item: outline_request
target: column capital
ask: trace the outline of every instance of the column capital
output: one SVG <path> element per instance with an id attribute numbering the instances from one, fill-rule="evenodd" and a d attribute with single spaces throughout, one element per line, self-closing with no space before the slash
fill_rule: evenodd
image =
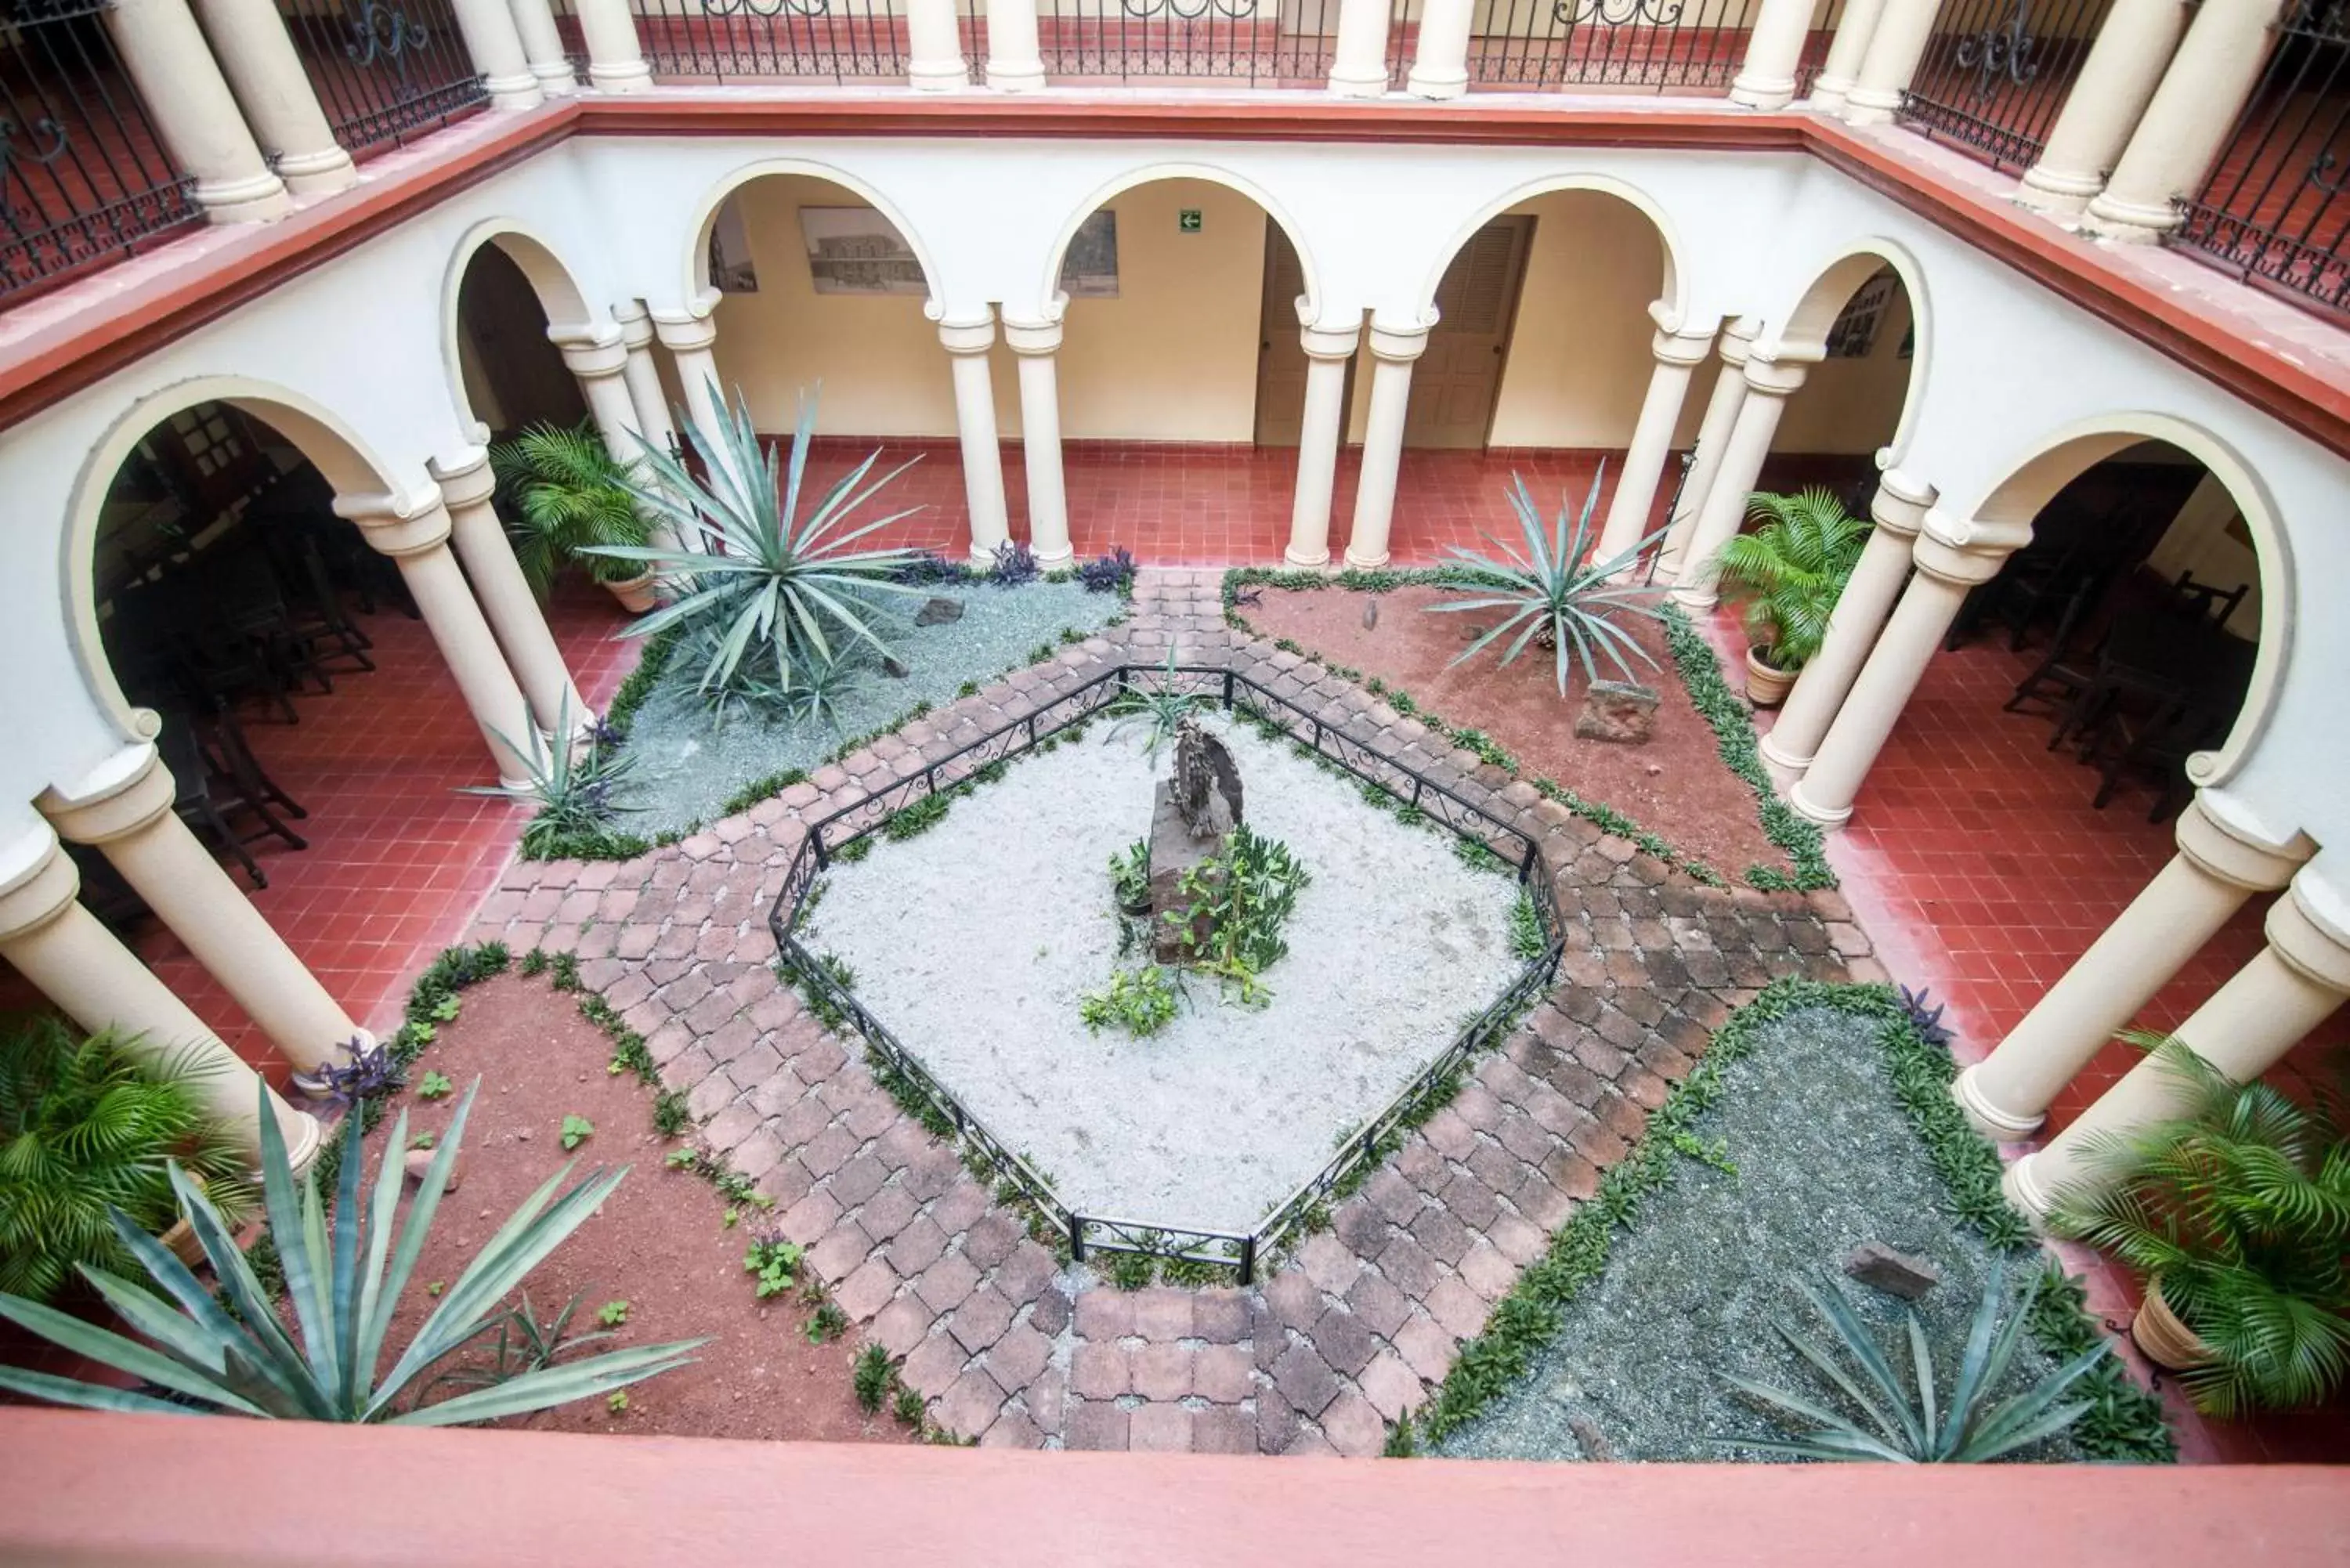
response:
<path id="1" fill-rule="evenodd" d="M 1064 324 L 1056 314 L 1044 318 L 1018 320 L 1007 316 L 1002 321 L 1005 344 L 1017 355 L 1032 357 L 1051 355 L 1057 352 L 1064 340 Z M 945 328 L 942 323 L 942 341 Z"/>
<path id="2" fill-rule="evenodd" d="M 2298 874 L 2289 887 L 2287 896 L 2272 902 L 2263 925 L 2267 943 L 2283 963 L 2312 983 L 2337 993 L 2350 994 L 2350 909 L 2325 907 L 2334 901 Z"/>
<path id="3" fill-rule="evenodd" d="M 2199 791 L 2177 820 L 2176 839 L 2179 853 L 2206 876 L 2250 893 L 2273 891 L 2287 885 L 2314 850 L 2304 837 L 2283 846 L 2264 843 L 2226 819 L 2223 806 L 2209 790 Z"/>
<path id="4" fill-rule="evenodd" d="M 671 309 L 655 306 L 650 312 L 659 341 L 674 354 L 710 349 L 716 340 L 714 322 L 708 309 Z"/>
<path id="5" fill-rule="evenodd" d="M 1914 547 L 1914 562 L 1923 575 L 1950 585 L 1970 587 L 1995 576 L 2010 555 L 2030 543 L 2033 532 L 2028 523 L 1992 523 L 1953 517 L 1937 508 L 1929 508 Z"/>
<path id="6" fill-rule="evenodd" d="M 495 492 L 496 477 L 485 448 L 473 447 L 452 458 L 428 460 L 427 470 L 439 486 L 444 507 L 459 508 L 487 503 Z"/>
<path id="7" fill-rule="evenodd" d="M 1938 498 L 1937 489 L 1895 469 L 1883 472 L 1871 502 L 1870 516 L 1877 526 L 1890 534 L 1903 537 L 1914 537 L 1920 532 L 1927 514 Z"/>
<path id="8" fill-rule="evenodd" d="M 1691 369 L 1703 362 L 1711 350 L 1716 335 L 1712 329 L 1687 332 L 1659 326 L 1652 339 L 1652 355 L 1659 364 Z"/>
<path id="9" fill-rule="evenodd" d="M 63 853 L 54 832 L 44 830 L 36 859 L 0 885 L 0 942 L 13 942 L 52 923 L 72 908 L 79 891 L 78 871 L 70 858 Z"/>
<path id="10" fill-rule="evenodd" d="M 1437 324 L 1438 313 L 1430 306 L 1424 320 L 1417 325 L 1390 325 L 1374 317 L 1369 332 L 1369 345 L 1375 358 L 1391 363 L 1408 364 L 1417 359 L 1425 349 L 1430 330 Z"/>
<path id="11" fill-rule="evenodd" d="M 403 512 L 392 498 L 385 496 L 338 496 L 333 503 L 334 513 L 358 524 L 371 548 L 394 558 L 422 555 L 445 545 L 452 532 L 452 522 L 437 486 L 421 504 Z"/>
<path id="12" fill-rule="evenodd" d="M 976 313 L 941 317 L 937 324 L 941 344 L 950 355 L 967 356 L 984 355 L 993 347 L 996 335 L 995 316 L 991 306 L 981 306 Z"/>
<path id="13" fill-rule="evenodd" d="M 1732 319 L 1721 329 L 1719 354 L 1726 365 L 1742 368 L 1747 364 L 1753 347 L 1762 331 L 1762 323 L 1752 317 L 1740 317 Z"/>
<path id="14" fill-rule="evenodd" d="M 620 331 L 620 341 L 630 350 L 641 349 L 650 346 L 655 338 L 655 329 L 650 311 L 638 300 L 629 300 L 614 306 L 610 313 Z"/>
<path id="15" fill-rule="evenodd" d="M 143 742 L 116 753 L 106 764 L 68 792 L 52 785 L 35 803 L 62 837 L 76 843 L 99 846 L 145 830 L 172 811 L 179 786 L 151 742 Z"/>
<path id="16" fill-rule="evenodd" d="M 591 328 L 548 327 L 548 337 L 558 346 L 566 367 L 577 378 L 595 379 L 619 375 L 626 364 L 629 349 L 619 332 L 608 337 Z"/>
<path id="17" fill-rule="evenodd" d="M 1769 358 L 1755 355 L 1747 358 L 1743 371 L 1750 393 L 1784 399 L 1803 387 L 1808 372 L 1808 365 L 1799 360 Z"/>

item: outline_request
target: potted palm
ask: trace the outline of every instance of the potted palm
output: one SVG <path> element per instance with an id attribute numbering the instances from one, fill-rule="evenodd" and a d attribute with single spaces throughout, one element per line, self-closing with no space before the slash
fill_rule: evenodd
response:
<path id="1" fill-rule="evenodd" d="M 581 566 L 630 612 L 642 613 L 656 603 L 656 575 L 639 562 L 624 562 L 590 553 L 600 546 L 643 546 L 650 531 L 629 487 L 629 473 L 591 428 L 538 424 L 526 428 L 515 440 L 491 448 L 492 467 L 510 502 L 508 529 L 525 577 L 542 599 L 565 566 Z"/>
<path id="2" fill-rule="evenodd" d="M 1871 524 L 1849 515 L 1833 492 L 1814 486 L 1792 495 L 1756 492 L 1749 499 L 1749 519 L 1763 525 L 1729 540 L 1716 557 L 1719 585 L 1725 597 L 1744 601 L 1750 638 L 1747 691 L 1755 707 L 1772 706 L 1783 700 L 1802 668 L 1822 648 L 1835 606 L 1859 559 Z"/>
<path id="3" fill-rule="evenodd" d="M 2182 1092 L 2179 1114 L 2127 1134 L 2096 1138 L 2086 1151 L 2089 1179 L 2059 1191 L 2051 1228 L 2108 1251 L 2147 1276 L 2146 1297 L 2132 1334 L 2147 1356 L 2175 1370 L 2199 1409 L 2230 1419 L 2261 1408 L 2296 1408 L 2321 1403 L 2339 1387 L 2350 1365 L 2350 1152 L 2332 1096 L 2307 1106 L 2262 1083 L 2237 1085 L 2176 1038 L 2134 1032 L 2124 1038 L 2148 1050 Z"/>

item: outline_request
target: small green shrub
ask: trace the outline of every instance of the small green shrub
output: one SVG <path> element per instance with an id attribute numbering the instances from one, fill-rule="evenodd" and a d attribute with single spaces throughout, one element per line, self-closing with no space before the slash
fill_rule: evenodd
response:
<path id="1" fill-rule="evenodd" d="M 754 1277 L 756 1295 L 762 1300 L 789 1292 L 796 1282 L 796 1271 L 804 1251 L 795 1244 L 780 1237 L 769 1237 L 753 1241 L 744 1255 L 743 1271 Z"/>
<path id="2" fill-rule="evenodd" d="M 1114 970 L 1108 986 L 1103 991 L 1087 993 L 1079 999 L 1080 1018 L 1093 1033 L 1114 1025 L 1139 1038 L 1154 1035 L 1173 1021 L 1177 1012 L 1177 990 L 1168 971 L 1154 963 L 1137 970 Z"/>
<path id="3" fill-rule="evenodd" d="M 878 1413 L 889 1392 L 897 1374 L 887 1350 L 879 1344 L 868 1344 L 858 1353 L 852 1373 L 853 1392 L 860 1408 L 868 1414 Z"/>

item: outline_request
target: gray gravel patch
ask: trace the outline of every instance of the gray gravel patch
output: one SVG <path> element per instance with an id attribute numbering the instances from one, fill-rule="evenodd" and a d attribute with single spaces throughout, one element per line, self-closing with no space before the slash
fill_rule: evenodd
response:
<path id="1" fill-rule="evenodd" d="M 1504 987 L 1517 968 L 1506 939 L 1515 882 L 1461 864 L 1448 835 L 1402 824 L 1283 746 L 1218 721 L 1243 775 L 1249 825 L 1288 844 L 1312 873 L 1285 930 L 1291 952 L 1264 977 L 1274 995 L 1261 1012 L 1221 1002 L 1213 981 L 1191 977 L 1188 1006 L 1164 1032 L 1139 1041 L 1113 1029 L 1091 1034 L 1077 1018 L 1080 994 L 1104 987 L 1118 961 L 1107 859 L 1147 833 L 1156 778 L 1171 766 L 1171 748 L 1146 759 L 1139 729 L 1120 734 L 1097 722 L 1083 741 L 1018 763 L 1002 781 L 957 800 L 939 826 L 833 870 L 809 945 L 851 964 L 858 995 L 996 1135 L 1049 1173 L 1061 1198 L 1086 1213 L 1201 1229 L 1245 1230 L 1328 1160 L 1341 1134 L 1370 1116 Z"/>
<path id="2" fill-rule="evenodd" d="M 1604 1276 L 1564 1310 L 1562 1330 L 1519 1386 L 1437 1449 L 1448 1457 L 1567 1459 L 1592 1459 L 1579 1432 L 1597 1435 L 1619 1460 L 1700 1460 L 1768 1457 L 1718 1446 L 1721 1439 L 1783 1435 L 1719 1378 L 1730 1370 L 1837 1407 L 1831 1390 L 1772 1331 L 1773 1316 L 1824 1342 L 1827 1335 L 1794 1282 L 1834 1274 L 1884 1344 L 1895 1344 L 1904 1303 L 1841 1278 L 1840 1263 L 1853 1247 L 1874 1239 L 1938 1265 L 1943 1279 L 1918 1305 L 1945 1393 L 1993 1253 L 1975 1234 L 1938 1209 L 1945 1189 L 1887 1083 L 1870 1023 L 1830 1009 L 1794 1014 L 1759 1032 L 1752 1053 L 1726 1070 L 1727 1091 L 1698 1125 L 1700 1138 L 1725 1139 L 1736 1176 L 1683 1158 L 1669 1188 L 1648 1197 L 1627 1231 L 1619 1231 Z M 2010 1393 L 2053 1366 L 2027 1341 L 2011 1375 Z M 2018 1457 L 2075 1459 L 2068 1446 L 2044 1444 Z M 2025 1271 L 2011 1264 L 2008 1288 L 2019 1292 Z"/>
<path id="3" fill-rule="evenodd" d="M 909 674 L 895 680 L 874 669 L 857 673 L 839 702 L 840 727 L 767 722 L 739 714 L 716 726 L 694 688 L 701 671 L 683 657 L 676 659 L 634 718 L 625 753 L 635 760 L 624 801 L 634 808 L 617 818 L 618 828 L 648 837 L 720 817 L 724 803 L 748 783 L 795 768 L 813 772 L 849 736 L 896 727 L 921 702 L 939 708 L 952 701 L 965 680 L 985 684 L 1013 667 L 1024 665 L 1039 644 L 1057 644 L 1065 629 L 1095 635 L 1123 607 L 1118 595 L 1088 593 L 1080 584 L 1037 582 L 1009 589 L 979 585 L 941 585 L 925 592 L 962 601 L 966 610 L 961 619 L 933 627 L 905 626 L 889 639 Z M 923 601 L 908 595 L 897 607 L 909 617 Z"/>

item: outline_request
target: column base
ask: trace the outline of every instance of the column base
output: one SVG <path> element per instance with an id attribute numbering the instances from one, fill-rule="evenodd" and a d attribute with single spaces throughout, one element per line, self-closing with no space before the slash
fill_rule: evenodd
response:
<path id="1" fill-rule="evenodd" d="M 1672 588 L 1669 597 L 1671 601 L 1686 609 L 1701 611 L 1711 610 L 1719 602 L 1719 596 L 1711 587 L 1689 587 Z"/>
<path id="2" fill-rule="evenodd" d="M 967 90 L 971 86 L 970 73 L 959 62 L 951 67 L 942 65 L 912 65 L 908 69 L 909 85 L 913 90 L 922 92 L 943 92 Z"/>
<path id="3" fill-rule="evenodd" d="M 1856 127 L 1891 123 L 1900 105 L 1898 97 L 1872 93 L 1865 89 L 1856 89 L 1846 99 L 1843 118 L 1846 123 Z"/>
<path id="4" fill-rule="evenodd" d="M 1305 556 L 1296 554 L 1293 549 L 1285 548 L 1283 558 L 1285 566 L 1300 569 L 1318 570 L 1328 567 L 1331 558 L 1326 548 L 1315 556 Z"/>
<path id="5" fill-rule="evenodd" d="M 1076 559 L 1074 548 L 1062 550 L 1058 555 L 1036 552 L 1034 556 L 1041 569 L 1051 570 L 1070 566 Z"/>
<path id="6" fill-rule="evenodd" d="M 541 107 L 544 101 L 537 77 L 524 73 L 514 77 L 484 78 L 483 83 L 491 109 L 497 111 L 520 112 Z"/>
<path id="7" fill-rule="evenodd" d="M 1047 84 L 1041 60 L 1000 63 L 990 60 L 985 70 L 985 84 L 991 89 L 1012 92 L 1042 90 Z"/>
<path id="8" fill-rule="evenodd" d="M 1856 83 L 1853 78 L 1823 75 L 1815 79 L 1807 104 L 1815 111 L 1833 114 L 1840 113 L 1846 106 L 1848 95 Z"/>
<path id="9" fill-rule="evenodd" d="M 1782 109 L 1794 101 L 1796 82 L 1791 78 L 1776 80 L 1742 77 L 1733 81 L 1729 96 L 1731 101 L 1742 107 L 1765 111 Z"/>
<path id="10" fill-rule="evenodd" d="M 1833 807 L 1818 805 L 1806 798 L 1801 781 L 1789 789 L 1787 798 L 1789 805 L 1799 815 L 1827 831 L 1836 830 L 1847 823 L 1853 815 L 1852 806 Z"/>
<path id="11" fill-rule="evenodd" d="M 316 1116 L 306 1112 L 298 1114 L 296 1137 L 289 1139 L 286 1152 L 291 1173 L 298 1179 L 307 1170 L 324 1147 L 325 1139 L 323 1128 Z"/>
<path id="12" fill-rule="evenodd" d="M 557 99 L 576 95 L 579 90 L 578 83 L 567 61 L 556 65 L 533 66 L 533 75 L 543 96 L 548 99 Z"/>
<path id="13" fill-rule="evenodd" d="M 2094 174 L 2046 170 L 2036 164 L 2026 171 L 2012 198 L 2018 205 L 2046 213 L 2068 216 L 2078 214 L 2104 188 L 2104 179 Z"/>
<path id="14" fill-rule="evenodd" d="M 293 201 L 284 182 L 276 173 L 265 171 L 260 176 L 227 183 L 209 184 L 199 181 L 192 194 L 209 221 L 219 223 L 242 223 L 271 221 L 293 212 Z"/>
<path id="15" fill-rule="evenodd" d="M 1805 772 L 1814 759 L 1816 753 L 1796 756 L 1773 744 L 1777 734 L 1775 730 L 1762 737 L 1758 745 L 1759 753 L 1766 764 L 1775 773 L 1784 773 L 1783 783 L 1791 784 Z"/>
<path id="16" fill-rule="evenodd" d="M 348 152 L 338 146 L 322 152 L 279 159 L 276 171 L 289 192 L 300 198 L 316 198 L 329 195 L 348 188 L 358 182 L 358 171 Z"/>
<path id="17" fill-rule="evenodd" d="M 1996 1143 L 2017 1143 L 2033 1137 L 2045 1122 L 2044 1116 L 2019 1116 L 1991 1105 L 1981 1094 L 1979 1078 L 1981 1063 L 1961 1071 L 1951 1085 L 1950 1095 L 1975 1130 Z"/>
<path id="18" fill-rule="evenodd" d="M 1405 89 L 1411 95 L 1432 99 L 1450 99 L 1465 95 L 1469 80 L 1465 70 L 1457 75 L 1429 75 L 1415 69 L 1408 78 Z"/>
<path id="19" fill-rule="evenodd" d="M 2040 1155 L 2035 1152 L 2010 1164 L 2002 1178 L 2002 1189 L 2011 1204 L 2039 1231 L 2044 1233 L 2046 1219 L 2054 1206 L 2054 1195 L 2041 1185 L 2033 1168 Z"/>
<path id="20" fill-rule="evenodd" d="M 1344 76 L 1334 70 L 1327 78 L 1327 90 L 1334 96 L 1363 99 L 1383 97 L 1388 89 L 1389 75 L 1384 71 L 1376 76 L 1351 77 Z"/>
<path id="21" fill-rule="evenodd" d="M 1344 564 L 1347 568 L 1357 570 L 1377 570 L 1388 566 L 1392 556 L 1384 552 L 1375 558 L 1366 559 L 1357 557 L 1350 548 L 1344 556 Z"/>
<path id="22" fill-rule="evenodd" d="M 2154 244 L 2179 223 L 2179 214 L 2168 206 L 2156 207 L 2111 199 L 2109 192 L 2089 202 L 2082 228 L 2099 238 L 2121 244 Z"/>
<path id="23" fill-rule="evenodd" d="M 649 91 L 653 86 L 650 66 L 641 60 L 609 65 L 591 62 L 588 72 L 590 87 L 598 91 L 624 95 Z"/>

